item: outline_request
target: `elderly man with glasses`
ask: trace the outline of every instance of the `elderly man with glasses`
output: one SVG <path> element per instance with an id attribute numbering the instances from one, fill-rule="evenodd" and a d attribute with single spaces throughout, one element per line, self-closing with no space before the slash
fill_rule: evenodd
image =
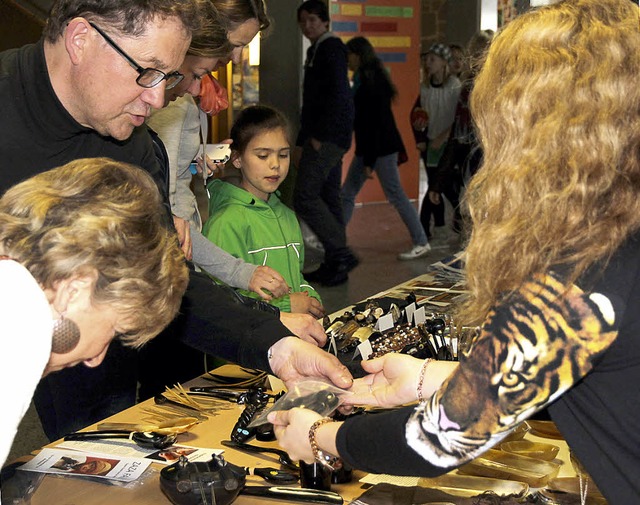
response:
<path id="1" fill-rule="evenodd" d="M 199 20 L 198 0 L 57 0 L 53 6 L 42 37 L 38 43 L 0 53 L 0 192 L 37 173 L 79 158 L 104 156 L 139 165 L 153 176 L 165 198 L 168 226 L 172 226 L 167 197 L 167 172 L 162 163 L 164 152 L 144 123 L 153 108 L 163 107 L 166 88 L 176 85 L 182 77 L 178 72 Z M 179 318 L 169 334 L 196 348 L 248 366 L 272 371 L 286 381 L 310 374 L 325 375 L 341 386 L 349 386 L 351 377 L 337 360 L 317 347 L 292 336 L 297 334 L 306 339 L 323 342 L 326 337 L 319 323 L 308 316 L 286 320 L 287 328 L 273 314 L 247 309 L 201 274 L 192 273 Z M 112 345 L 102 366 L 95 369 L 76 367 L 52 374 L 42 381 L 36 395 L 36 404 L 47 435 L 53 439 L 99 420 L 134 403 L 137 380 L 136 353 L 116 342 Z M 1 335 L 7 340 L 21 335 Z"/>

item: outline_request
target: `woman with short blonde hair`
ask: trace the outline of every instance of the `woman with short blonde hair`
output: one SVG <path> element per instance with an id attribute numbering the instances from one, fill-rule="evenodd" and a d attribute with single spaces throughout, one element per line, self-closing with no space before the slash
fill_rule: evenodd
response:
<path id="1" fill-rule="evenodd" d="M 6 393 L 0 424 L 0 462 L 4 462 L 18 424 L 30 402 L 35 387 L 42 375 L 81 363 L 93 368 L 101 363 L 112 340 L 118 337 L 130 346 L 139 347 L 159 333 L 176 315 L 188 281 L 188 269 L 175 236 L 164 224 L 165 213 L 157 187 L 149 175 L 137 167 L 105 158 L 78 160 L 35 176 L 9 189 L 0 200 L 0 324 L 3 348 L 0 352 L 0 373 L 5 384 L 11 384 Z"/>

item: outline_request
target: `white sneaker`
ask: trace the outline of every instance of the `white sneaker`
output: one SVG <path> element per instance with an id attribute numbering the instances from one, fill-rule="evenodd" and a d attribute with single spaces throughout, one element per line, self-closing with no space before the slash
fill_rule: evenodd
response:
<path id="1" fill-rule="evenodd" d="M 398 257 L 399 260 L 411 260 L 421 258 L 425 256 L 430 252 L 431 248 L 430 244 L 428 243 L 424 245 L 415 245 L 411 250 L 399 254 Z"/>

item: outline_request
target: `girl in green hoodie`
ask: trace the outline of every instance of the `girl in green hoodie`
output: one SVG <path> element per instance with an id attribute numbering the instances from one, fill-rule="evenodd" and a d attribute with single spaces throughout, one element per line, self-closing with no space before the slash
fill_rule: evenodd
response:
<path id="1" fill-rule="evenodd" d="M 290 160 L 289 126 L 285 117 L 277 110 L 264 106 L 252 106 L 241 111 L 231 130 L 232 146 L 231 164 L 240 170 L 242 177 L 239 187 L 219 179 L 212 180 L 208 185 L 209 195 L 209 217 L 204 226 L 203 233 L 210 240 L 234 256 L 257 265 L 266 265 L 278 271 L 291 288 L 290 293 L 270 301 L 285 312 L 307 313 L 319 318 L 325 314 L 319 294 L 304 278 L 301 272 L 304 262 L 304 247 L 301 233 L 295 213 L 280 201 L 277 195 L 277 189 L 287 176 Z M 253 293 L 242 291 L 248 296 L 257 296 Z"/>

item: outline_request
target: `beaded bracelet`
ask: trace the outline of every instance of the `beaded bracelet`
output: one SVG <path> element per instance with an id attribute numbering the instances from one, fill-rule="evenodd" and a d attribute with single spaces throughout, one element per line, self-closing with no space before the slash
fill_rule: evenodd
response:
<path id="1" fill-rule="evenodd" d="M 327 423 L 334 422 L 333 419 L 326 417 L 314 422 L 309 429 L 309 440 L 314 457 L 319 463 L 331 470 L 334 471 L 338 469 L 343 465 L 339 457 L 326 453 L 319 448 L 316 438 L 316 433 L 319 427 Z"/>
<path id="2" fill-rule="evenodd" d="M 419 374 L 419 378 L 417 388 L 417 398 L 420 403 L 425 403 L 426 401 L 423 395 L 422 389 L 426 370 L 429 363 L 434 360 L 431 358 L 426 358 L 422 366 Z"/>

